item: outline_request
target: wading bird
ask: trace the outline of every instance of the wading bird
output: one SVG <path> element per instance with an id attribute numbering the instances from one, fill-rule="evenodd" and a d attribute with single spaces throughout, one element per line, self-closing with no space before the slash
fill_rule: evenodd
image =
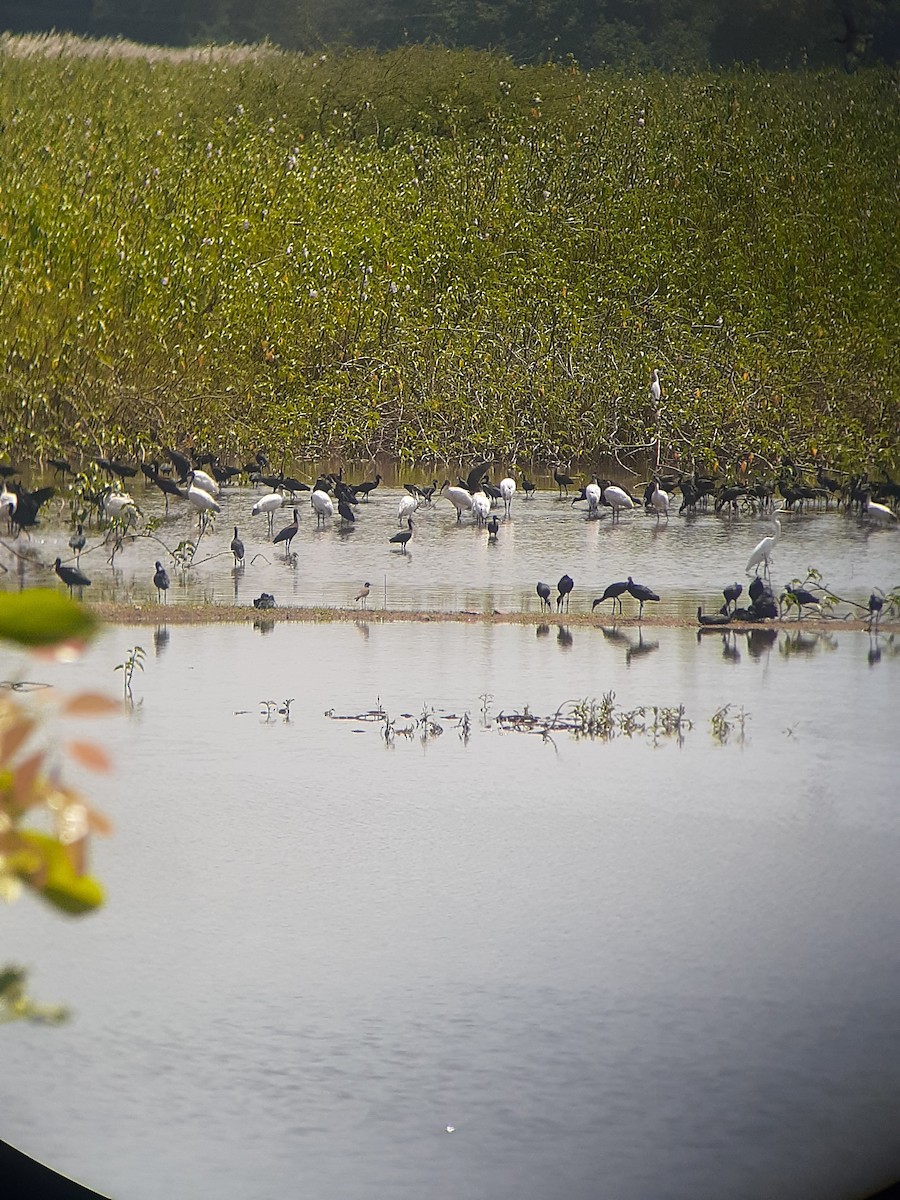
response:
<path id="1" fill-rule="evenodd" d="M 736 606 L 737 600 L 743 592 L 743 585 L 736 581 L 732 584 L 726 586 L 723 590 L 723 595 L 726 603 L 720 611 L 726 614 L 731 606 Z"/>
<path id="2" fill-rule="evenodd" d="M 496 541 L 500 526 L 499 521 L 496 515 L 492 515 L 487 522 L 488 540 L 491 541 Z"/>
<path id="3" fill-rule="evenodd" d="M 161 561 L 155 562 L 155 572 L 153 578 L 153 582 L 157 589 L 158 597 L 158 601 L 161 601 L 163 594 L 166 594 L 166 602 L 167 600 L 167 592 L 170 586 L 170 579 L 168 573 L 163 567 Z"/>
<path id="4" fill-rule="evenodd" d="M 76 559 L 76 565 L 79 562 L 81 553 L 86 543 L 86 538 L 84 534 L 82 525 L 78 524 L 75 531 L 70 537 L 68 542 L 69 546 L 74 552 Z"/>
<path id="5" fill-rule="evenodd" d="M 639 601 L 640 606 L 639 615 L 639 620 L 642 620 L 643 609 L 644 603 L 649 601 L 658 602 L 661 598 L 648 587 L 634 582 L 629 575 L 627 583 L 627 590 L 630 595 Z"/>
<path id="6" fill-rule="evenodd" d="M 537 486 L 529 479 L 523 475 L 522 482 L 522 488 L 527 499 L 532 498 Z"/>
<path id="7" fill-rule="evenodd" d="M 606 504 L 613 508 L 613 518 L 614 520 L 620 516 L 621 510 L 632 510 L 634 507 L 634 502 L 625 490 L 615 485 L 609 485 L 604 489 L 603 494 L 604 500 Z"/>
<path id="8" fill-rule="evenodd" d="M 804 608 L 815 607 L 821 611 L 820 598 L 803 587 L 786 584 L 781 597 L 782 605 L 785 600 L 797 605 L 798 614 L 798 620 L 800 619 Z"/>
<path id="9" fill-rule="evenodd" d="M 670 501 L 670 497 L 668 493 L 661 488 L 658 480 L 653 480 L 653 489 L 650 495 L 650 502 L 656 513 L 658 523 L 660 516 L 664 515 L 668 521 L 668 513 Z"/>
<path id="10" fill-rule="evenodd" d="M 564 603 L 565 610 L 568 612 L 570 595 L 574 587 L 574 583 L 572 579 L 568 574 L 564 574 L 560 579 L 557 586 L 558 593 L 557 602 L 557 611 L 560 611 Z"/>
<path id="11" fill-rule="evenodd" d="M 389 542 L 400 546 L 401 550 L 404 554 L 407 552 L 407 545 L 413 535 L 413 521 L 411 517 L 407 519 L 408 528 L 393 535 L 389 540 Z"/>
<path id="12" fill-rule="evenodd" d="M 749 558 L 745 570 L 749 574 L 753 568 L 754 575 L 758 575 L 760 564 L 764 564 L 764 573 L 768 576 L 771 556 L 781 530 L 781 524 L 779 520 L 775 519 L 776 532 L 762 539 L 753 550 Z"/>
<path id="13" fill-rule="evenodd" d="M 75 587 L 80 588 L 91 585 L 91 580 L 78 569 L 63 565 L 60 558 L 58 556 L 55 561 L 54 568 L 55 572 L 61 581 L 64 582 L 70 591 Z"/>
<path id="14" fill-rule="evenodd" d="M 559 490 L 559 497 L 562 498 L 564 489 L 566 497 L 568 494 L 568 488 L 575 484 L 575 480 L 567 474 L 561 473 L 558 467 L 554 469 L 553 478 L 557 482 Z"/>
<path id="15" fill-rule="evenodd" d="M 604 602 L 608 599 L 612 599 L 612 608 L 611 613 L 615 614 L 616 604 L 618 604 L 620 613 L 622 612 L 622 605 L 621 596 L 628 590 L 629 586 L 628 582 L 615 582 L 607 586 L 602 596 L 596 599 L 592 603 L 592 611 L 598 605 Z"/>
<path id="16" fill-rule="evenodd" d="M 238 527 L 234 527 L 234 536 L 231 542 L 230 548 L 235 560 L 235 567 L 243 564 L 245 553 L 245 549 L 243 541 L 239 538 Z"/>
<path id="17" fill-rule="evenodd" d="M 289 557 L 291 543 L 299 528 L 299 509 L 293 508 L 293 522 L 280 530 L 273 538 L 273 544 L 277 544 L 281 542 L 285 542 L 285 558 Z"/>
<path id="18" fill-rule="evenodd" d="M 367 608 L 367 602 L 371 587 L 370 582 L 366 581 L 356 595 L 354 599 L 356 603 L 362 602 L 361 608 Z"/>
<path id="19" fill-rule="evenodd" d="M 380 474 L 376 474 L 374 480 L 365 482 L 356 486 L 353 490 L 358 493 L 362 494 L 366 502 L 368 502 L 371 492 L 377 488 L 382 478 Z"/>
<path id="20" fill-rule="evenodd" d="M 471 511 L 473 506 L 473 498 L 471 493 L 465 488 L 451 485 L 448 479 L 442 486 L 441 491 L 441 495 L 445 495 L 457 510 L 457 521 L 461 520 L 461 516 L 464 511 Z"/>
<path id="21" fill-rule="evenodd" d="M 317 520 L 317 524 L 324 523 L 326 519 L 334 516 L 334 504 L 328 493 L 320 488 L 317 488 L 311 492 L 310 502 L 316 514 Z"/>
<path id="22" fill-rule="evenodd" d="M 876 630 L 884 603 L 884 598 L 879 589 L 875 589 L 870 595 L 868 603 L 869 623 L 870 631 L 874 620 Z"/>
<path id="23" fill-rule="evenodd" d="M 511 503 L 516 490 L 516 484 L 514 479 L 510 477 L 506 477 L 500 481 L 499 489 L 505 508 L 507 515 L 509 515 Z"/>
<path id="24" fill-rule="evenodd" d="M 662 394 L 659 376 L 659 369 L 654 368 L 652 372 L 652 380 L 650 386 L 651 397 L 655 405 L 658 407 L 660 403 Z"/>
<path id="25" fill-rule="evenodd" d="M 416 511 L 419 505 L 419 498 L 410 494 L 401 498 L 398 505 L 398 524 L 402 524 L 406 520 Z"/>
<path id="26" fill-rule="evenodd" d="M 536 586 L 536 591 L 541 601 L 541 612 L 545 607 L 549 610 L 551 607 L 550 599 L 551 589 L 550 585 L 544 582 L 538 582 Z"/>

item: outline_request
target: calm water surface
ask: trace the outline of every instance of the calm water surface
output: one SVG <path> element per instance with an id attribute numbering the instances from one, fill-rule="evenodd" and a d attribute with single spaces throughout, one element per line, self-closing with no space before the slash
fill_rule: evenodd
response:
<path id="1" fill-rule="evenodd" d="M 709 513 L 661 521 L 637 511 L 613 522 L 606 509 L 600 520 L 588 520 L 583 510 L 545 490 L 528 502 L 518 494 L 494 544 L 467 516 L 461 523 L 447 499 L 420 508 L 414 516 L 414 537 L 407 555 L 388 545 L 398 527 L 398 504 L 407 492 L 382 485 L 358 509 L 355 527 L 342 530 L 337 518 L 318 528 L 306 494 L 297 495 L 300 526 L 289 557 L 269 539 L 265 516 L 250 517 L 250 510 L 263 491 L 237 487 L 223 491 L 214 530 L 200 539 L 190 570 L 176 571 L 170 553 L 187 540 L 197 541 L 197 521 L 182 503 L 166 517 L 159 492 L 137 483 L 132 490 L 146 520 L 161 521 L 150 536 L 127 541 L 110 566 L 111 546 L 93 529 L 80 564 L 92 583 L 85 596 L 95 600 L 156 602 L 154 562 L 160 558 L 172 575 L 171 599 L 188 602 L 249 604 L 265 590 L 281 605 L 350 607 L 363 580 L 372 583 L 371 607 L 475 611 L 537 609 L 536 581 L 555 583 L 566 572 L 575 580 L 571 611 L 585 611 L 608 583 L 631 576 L 657 590 L 667 612 L 693 613 L 698 603 L 721 605 L 720 588 L 736 579 L 746 582 L 745 565 L 753 547 L 773 530 L 771 520 L 744 515 L 729 519 Z M 874 586 L 887 590 L 900 585 L 900 529 L 883 529 L 845 513 L 783 514 L 783 531 L 773 559 L 773 581 L 778 589 L 814 566 L 839 596 L 864 604 Z M 60 587 L 51 567 L 57 554 L 70 563 L 69 526 L 60 502 L 51 499 L 32 538 L 0 543 L 0 588 L 41 585 Z M 246 546 L 245 567 L 235 569 L 229 546 L 236 525 Z M 292 521 L 291 507 L 276 513 L 275 531 Z"/>
<path id="2" fill-rule="evenodd" d="M 31 965 L 34 995 L 74 1006 L 73 1021 L 57 1028 L 9 1024 L 0 1037 L 1 1136 L 35 1156 L 122 1200 L 313 1197 L 317 1200 L 489 1197 L 493 1200 L 824 1199 L 862 1195 L 900 1176 L 900 994 L 896 704 L 900 641 L 852 633 L 697 636 L 693 631 L 548 628 L 360 625 L 109 629 L 79 664 L 45 665 L 5 658 L 5 671 L 77 688 L 120 686 L 114 667 L 136 643 L 149 652 L 132 715 L 84 728 L 114 743 L 118 772 L 85 783 L 117 829 L 93 851 L 109 902 L 98 915 L 72 923 L 26 897 L 6 917 L 3 957 Z M 549 714 L 564 702 L 614 691 L 621 707 L 684 704 L 693 726 L 678 740 L 619 736 L 608 742 L 499 732 L 500 710 Z M 380 703 L 401 728 L 426 705 L 445 717 L 442 737 L 383 739 L 379 723 L 326 717 L 363 714 Z M 711 733 L 710 716 L 726 704 L 750 715 L 724 746 Z M 289 722 L 261 702 L 292 698 Z M 473 727 L 467 743 L 456 726 L 466 711 Z"/>

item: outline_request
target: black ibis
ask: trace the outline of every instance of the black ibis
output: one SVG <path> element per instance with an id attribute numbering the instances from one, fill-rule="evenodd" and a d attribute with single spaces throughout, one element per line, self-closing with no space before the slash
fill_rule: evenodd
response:
<path id="1" fill-rule="evenodd" d="M 54 568 L 55 572 L 62 582 L 64 582 L 70 591 L 75 587 L 82 587 L 91 585 L 91 580 L 78 569 L 63 565 L 60 558 L 58 556 L 55 561 Z"/>
<path id="2" fill-rule="evenodd" d="M 407 519 L 408 528 L 393 535 L 389 540 L 390 543 L 399 545 L 403 553 L 407 552 L 407 545 L 413 535 L 413 521 L 411 517 Z"/>
<path id="3" fill-rule="evenodd" d="M 557 611 L 560 611 L 564 602 L 565 610 L 569 611 L 569 603 L 570 595 L 574 587 L 574 582 L 568 574 L 564 574 L 560 579 L 557 585 L 558 594 L 557 603 Z"/>
<path id="4" fill-rule="evenodd" d="M 544 582 L 537 582 L 536 589 L 541 601 L 541 612 L 544 608 L 551 609 L 550 599 L 551 589 L 550 585 Z"/>
<path id="5" fill-rule="evenodd" d="M 618 603 L 619 611 L 622 612 L 622 604 L 621 597 L 628 589 L 628 582 L 616 582 L 607 586 L 602 596 L 596 599 L 592 603 L 592 611 L 598 605 L 609 599 L 613 600 L 612 607 L 612 613 L 615 614 L 616 603 Z"/>
<path id="6" fill-rule="evenodd" d="M 160 602 L 164 593 L 167 600 L 167 592 L 170 586 L 170 579 L 168 573 L 163 567 L 161 561 L 155 562 L 155 572 L 153 578 L 154 585 L 156 586 Z"/>
<path id="7" fill-rule="evenodd" d="M 299 510 L 294 507 L 293 512 L 294 519 L 292 523 L 282 529 L 274 536 L 273 541 L 274 544 L 285 542 L 285 555 L 288 556 L 290 552 L 291 541 L 299 530 Z"/>
<path id="8" fill-rule="evenodd" d="M 649 601 L 658 602 L 661 598 L 648 587 L 634 582 L 630 575 L 627 582 L 626 589 L 630 595 L 639 601 L 640 608 L 639 613 L 639 620 L 642 619 L 643 609 L 644 603 Z"/>
<path id="9" fill-rule="evenodd" d="M 230 548 L 235 560 L 235 566 L 239 566 L 243 563 L 245 555 L 245 549 L 243 541 L 239 537 L 238 527 L 234 527 L 234 536 L 230 544 Z"/>

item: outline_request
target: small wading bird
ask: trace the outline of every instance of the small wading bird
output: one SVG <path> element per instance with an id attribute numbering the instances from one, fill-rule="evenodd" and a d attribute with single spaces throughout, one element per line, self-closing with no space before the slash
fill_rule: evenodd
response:
<path id="1" fill-rule="evenodd" d="M 292 523 L 280 530 L 273 538 L 273 544 L 277 544 L 281 542 L 285 542 L 285 558 L 289 557 L 291 542 L 299 529 L 299 512 L 297 508 L 293 508 L 293 514 L 294 518 Z"/>
<path id="2" fill-rule="evenodd" d="M 618 604 L 620 613 L 622 612 L 622 605 L 621 596 L 627 591 L 629 586 L 628 582 L 615 582 L 607 586 L 602 596 L 596 599 L 592 603 L 592 611 L 600 604 L 608 599 L 612 599 L 612 614 L 614 614 L 616 609 L 616 604 Z"/>
<path id="3" fill-rule="evenodd" d="M 239 538 L 238 527 L 234 527 L 234 536 L 231 542 L 230 548 L 235 560 L 235 567 L 243 564 L 245 553 L 245 549 L 243 541 Z"/>
<path id="4" fill-rule="evenodd" d="M 719 612 L 711 614 L 704 614 L 701 607 L 698 605 L 697 614 L 697 618 L 700 625 L 706 627 L 721 627 L 729 624 L 731 620 L 730 614 Z"/>
<path id="5" fill-rule="evenodd" d="M 375 490 L 380 483 L 382 478 L 380 474 L 376 474 L 374 480 L 365 482 L 353 488 L 353 491 L 362 494 L 366 502 L 368 502 L 371 492 Z"/>
<path id="6" fill-rule="evenodd" d="M 541 601 L 541 612 L 545 607 L 549 610 L 551 607 L 550 599 L 551 589 L 550 585 L 544 582 L 538 582 L 536 586 L 536 591 Z"/>
<path id="7" fill-rule="evenodd" d="M 769 575 L 770 559 L 781 530 L 781 524 L 779 520 L 775 519 L 776 532 L 762 539 L 753 550 L 749 558 L 745 569 L 748 574 L 753 570 L 754 575 L 758 575 L 760 564 L 764 564 L 764 574 Z"/>
<path id="8" fill-rule="evenodd" d="M 659 376 L 659 369 L 653 369 L 652 374 L 652 380 L 650 386 L 650 391 L 653 402 L 657 406 L 660 404 L 662 392 Z"/>
<path id="9" fill-rule="evenodd" d="M 660 488 L 659 480 L 653 480 L 653 490 L 650 495 L 650 502 L 656 513 L 658 523 L 660 516 L 664 515 L 668 521 L 668 513 L 670 501 L 670 497 L 668 493 Z"/>
<path id="10" fill-rule="evenodd" d="M 366 581 L 356 595 L 354 599 L 356 603 L 362 602 L 361 608 L 367 608 L 367 602 L 371 587 L 370 582 Z"/>
<path id="11" fill-rule="evenodd" d="M 55 572 L 60 580 L 66 584 L 70 591 L 75 587 L 80 588 L 91 585 L 91 580 L 78 569 L 63 565 L 60 558 L 58 556 L 55 561 L 54 568 Z"/>
<path id="12" fill-rule="evenodd" d="M 507 515 L 509 515 L 512 500 L 516 490 L 516 484 L 514 479 L 510 477 L 506 477 L 500 481 L 499 489 L 505 508 Z"/>
<path id="13" fill-rule="evenodd" d="M 404 554 L 407 552 L 407 545 L 413 535 L 413 519 L 408 517 L 407 522 L 408 528 L 393 535 L 389 540 L 389 542 L 400 546 L 401 550 Z"/>
<path id="14" fill-rule="evenodd" d="M 557 611 L 560 611 L 564 603 L 565 610 L 568 612 L 570 595 L 574 587 L 574 583 L 572 578 L 568 574 L 564 574 L 560 579 L 557 586 L 558 593 L 557 604 Z"/>
<path id="15" fill-rule="evenodd" d="M 736 581 L 732 584 L 726 586 L 723 590 L 723 595 L 725 600 L 725 604 L 720 610 L 721 613 L 727 613 L 732 606 L 736 607 L 737 601 L 743 591 L 743 585 Z"/>
<path id="16" fill-rule="evenodd" d="M 874 620 L 875 627 L 877 629 L 884 603 L 884 598 L 879 589 L 875 589 L 870 595 L 868 603 L 868 609 L 869 617 L 868 622 L 870 631 Z"/>
<path id="17" fill-rule="evenodd" d="M 642 619 L 644 603 L 649 601 L 658 602 L 661 598 L 648 587 L 634 582 L 629 575 L 627 583 L 627 590 L 630 595 L 639 601 L 640 607 L 639 616 L 638 620 Z"/>
<path id="18" fill-rule="evenodd" d="M 170 579 L 168 573 L 163 567 L 161 561 L 155 562 L 155 572 L 153 578 L 154 585 L 156 586 L 158 595 L 158 601 L 162 601 L 162 596 L 165 594 L 167 602 L 167 592 L 170 586 Z"/>
<path id="19" fill-rule="evenodd" d="M 78 524 L 75 531 L 70 537 L 68 543 L 75 555 L 77 565 L 80 559 L 80 555 L 86 544 L 86 538 L 84 534 L 82 525 Z"/>
<path id="20" fill-rule="evenodd" d="M 532 498 L 537 486 L 530 479 L 523 475 L 522 482 L 522 488 L 527 499 Z"/>
<path id="21" fill-rule="evenodd" d="M 492 515 L 487 522 L 488 541 L 496 541 L 500 525 L 496 515 Z"/>

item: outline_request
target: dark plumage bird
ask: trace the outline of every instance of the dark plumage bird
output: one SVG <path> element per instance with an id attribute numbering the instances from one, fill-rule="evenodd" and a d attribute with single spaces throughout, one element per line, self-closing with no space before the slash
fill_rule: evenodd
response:
<path id="1" fill-rule="evenodd" d="M 870 629 L 874 619 L 876 629 L 880 618 L 884 603 L 884 597 L 874 590 L 870 595 L 868 603 L 869 621 Z"/>
<path id="2" fill-rule="evenodd" d="M 371 492 L 375 490 L 380 483 L 382 478 L 380 474 L 376 474 L 374 480 L 365 482 L 351 489 L 355 492 L 363 495 L 364 499 L 368 502 Z"/>
<path id="3" fill-rule="evenodd" d="M 598 605 L 609 599 L 613 600 L 611 613 L 615 613 L 616 604 L 618 603 L 619 611 L 622 612 L 622 605 L 621 596 L 628 590 L 629 586 L 628 582 L 616 582 L 607 586 L 602 596 L 596 599 L 592 603 L 592 611 Z"/>
<path id="4" fill-rule="evenodd" d="M 543 611 L 545 607 L 549 610 L 551 606 L 550 601 L 551 589 L 550 585 L 544 582 L 537 582 L 536 589 L 541 601 L 541 610 Z"/>
<path id="5" fill-rule="evenodd" d="M 349 502 L 342 496 L 338 501 L 338 511 L 342 523 L 353 524 L 356 519 L 355 515 Z"/>
<path id="6" fill-rule="evenodd" d="M 479 490 L 479 486 L 484 476 L 492 465 L 492 460 L 488 460 L 483 462 L 479 463 L 468 472 L 464 485 L 469 492 L 473 493 Z"/>
<path id="7" fill-rule="evenodd" d="M 523 475 L 522 480 L 522 488 L 527 498 L 530 498 L 536 490 L 536 486 L 533 481 L 532 481 Z"/>
<path id="8" fill-rule="evenodd" d="M 54 474 L 63 474 L 72 473 L 72 468 L 67 460 L 52 458 L 47 459 L 48 464 L 54 468 Z"/>
<path id="9" fill-rule="evenodd" d="M 487 522 L 488 540 L 496 540 L 499 530 L 500 524 L 496 515 L 492 515 Z"/>
<path id="10" fill-rule="evenodd" d="M 403 553 L 406 553 L 406 547 L 413 535 L 413 519 L 408 517 L 407 522 L 408 528 L 393 535 L 389 540 L 389 542 L 400 546 Z"/>
<path id="11" fill-rule="evenodd" d="M 701 607 L 698 605 L 697 614 L 697 618 L 700 625 L 706 627 L 720 627 L 729 624 L 731 619 L 730 615 L 721 612 L 717 612 L 712 614 L 704 614 Z"/>
<path id="12" fill-rule="evenodd" d="M 191 461 L 187 456 L 176 450 L 165 448 L 164 451 L 166 456 L 176 469 L 180 479 L 186 479 L 192 469 L 192 465 Z"/>
<path id="13" fill-rule="evenodd" d="M 234 536 L 230 544 L 230 548 L 234 557 L 235 562 L 235 566 L 242 565 L 245 555 L 245 549 L 243 541 L 239 538 L 238 527 L 234 527 Z"/>
<path id="14" fill-rule="evenodd" d="M 560 579 L 557 585 L 558 594 L 557 601 L 557 610 L 559 612 L 564 603 L 566 612 L 569 610 L 569 603 L 570 595 L 574 587 L 574 582 L 568 574 L 564 574 Z"/>
<path id="15" fill-rule="evenodd" d="M 60 558 L 58 556 L 55 561 L 54 568 L 55 572 L 60 579 L 71 590 L 75 587 L 82 587 L 91 585 L 91 580 L 78 569 L 63 565 Z"/>
<path id="16" fill-rule="evenodd" d="M 80 558 L 80 555 L 86 543 L 86 538 L 81 524 L 78 524 L 75 531 L 70 537 L 68 544 L 75 554 L 77 563 Z"/>
<path id="17" fill-rule="evenodd" d="M 38 524 L 38 514 L 41 507 L 47 500 L 55 494 L 55 489 L 49 485 L 29 493 L 18 484 L 14 482 L 10 490 L 17 494 L 17 506 L 7 514 L 11 525 L 17 526 L 19 530 L 31 528 Z"/>
<path id="18" fill-rule="evenodd" d="M 803 608 L 814 607 L 820 608 L 820 598 L 803 587 L 786 584 L 781 597 L 782 602 L 786 599 L 797 606 L 799 621 Z"/>
<path id="19" fill-rule="evenodd" d="M 158 600 L 162 600 L 162 595 L 165 594 L 167 600 L 167 592 L 170 586 L 170 579 L 168 573 L 163 567 L 161 561 L 155 562 L 155 572 L 153 577 L 153 581 L 158 593 Z"/>
<path id="20" fill-rule="evenodd" d="M 564 489 L 566 497 L 568 495 L 568 488 L 575 484 L 575 480 L 567 474 L 560 472 L 558 468 L 554 468 L 553 478 L 558 484 L 560 498 L 562 498 Z"/>
<path id="21" fill-rule="evenodd" d="M 649 601 L 658 602 L 661 598 L 648 587 L 634 582 L 629 575 L 626 589 L 630 595 L 639 601 L 640 608 L 639 613 L 639 620 L 642 619 L 643 609 L 644 603 Z"/>
<path id="22" fill-rule="evenodd" d="M 285 554 L 289 556 L 291 542 L 299 529 L 299 510 L 294 507 L 293 512 L 294 518 L 291 524 L 283 528 L 274 536 L 273 541 L 274 544 L 285 542 Z"/>
<path id="23" fill-rule="evenodd" d="M 721 612 L 727 612 L 732 605 L 736 605 L 737 600 L 743 592 L 743 585 L 736 581 L 732 584 L 726 586 L 723 590 L 723 595 L 725 599 L 725 604 Z"/>

